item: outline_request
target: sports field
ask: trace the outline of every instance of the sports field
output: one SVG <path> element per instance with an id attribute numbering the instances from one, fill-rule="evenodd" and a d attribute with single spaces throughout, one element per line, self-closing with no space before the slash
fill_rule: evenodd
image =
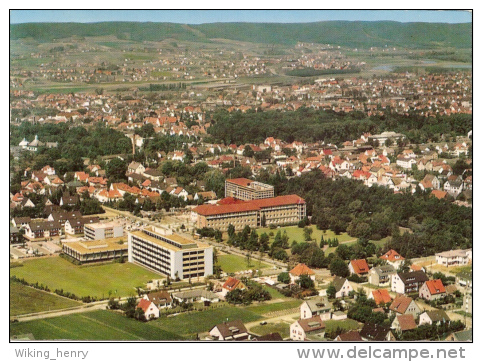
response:
<path id="1" fill-rule="evenodd" d="M 23 262 L 23 267 L 10 268 L 10 275 L 16 275 L 19 279 L 23 278 L 30 283 L 37 283 L 47 285 L 51 291 L 58 289 L 62 289 L 81 297 L 88 296 L 102 298 L 107 298 L 110 291 L 113 296 L 129 296 L 137 294 L 136 287 L 144 287 L 147 281 L 154 279 L 161 279 L 162 276 L 130 263 L 112 263 L 82 266 L 75 265 L 60 257 L 52 257 L 27 260 Z"/>

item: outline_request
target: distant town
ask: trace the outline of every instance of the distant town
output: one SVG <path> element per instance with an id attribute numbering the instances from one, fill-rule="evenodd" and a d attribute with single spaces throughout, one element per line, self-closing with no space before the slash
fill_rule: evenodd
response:
<path id="1" fill-rule="evenodd" d="M 20 36 L 12 41 L 10 88 L 9 180 L 10 184 L 10 340 L 114 340 L 287 341 L 472 341 L 472 156 L 472 68 L 454 50 L 423 50 L 401 46 L 351 47 L 300 41 L 293 45 L 272 45 L 222 40 L 208 44 L 178 40 L 133 42 L 110 37 L 73 36 L 45 41 Z"/>

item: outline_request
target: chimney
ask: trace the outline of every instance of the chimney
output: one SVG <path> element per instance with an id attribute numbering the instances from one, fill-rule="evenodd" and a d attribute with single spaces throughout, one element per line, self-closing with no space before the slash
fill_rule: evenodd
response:
<path id="1" fill-rule="evenodd" d="M 135 155 L 135 141 L 136 135 L 134 132 L 132 139 L 132 154 Z"/>

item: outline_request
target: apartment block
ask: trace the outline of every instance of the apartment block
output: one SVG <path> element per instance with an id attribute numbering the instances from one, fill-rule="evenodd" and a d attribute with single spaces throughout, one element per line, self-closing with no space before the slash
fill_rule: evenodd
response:
<path id="1" fill-rule="evenodd" d="M 274 187 L 270 185 L 248 179 L 244 178 L 239 178 L 235 179 L 229 179 L 225 181 L 225 197 L 232 197 L 238 199 L 247 201 L 252 200 L 268 198 L 274 197 Z"/>

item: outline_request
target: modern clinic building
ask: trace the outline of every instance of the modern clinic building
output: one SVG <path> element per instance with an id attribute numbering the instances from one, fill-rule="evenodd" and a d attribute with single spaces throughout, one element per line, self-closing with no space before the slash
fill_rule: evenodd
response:
<path id="1" fill-rule="evenodd" d="M 174 279 L 177 278 L 184 279 L 209 276 L 213 274 L 213 248 L 209 245 L 191 240 L 174 233 L 170 230 L 153 227 L 149 227 L 144 229 L 128 232 L 128 261 L 145 267 L 154 271 L 168 276 Z"/>

